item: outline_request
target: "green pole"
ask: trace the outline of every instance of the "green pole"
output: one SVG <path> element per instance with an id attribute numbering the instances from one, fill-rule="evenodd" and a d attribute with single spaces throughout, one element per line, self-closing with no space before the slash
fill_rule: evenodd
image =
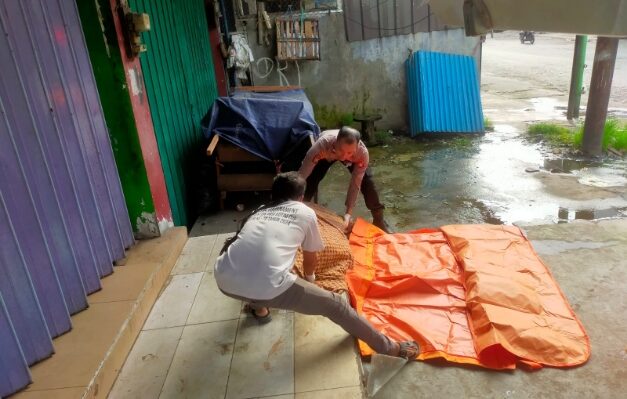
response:
<path id="1" fill-rule="evenodd" d="M 587 41 L 587 35 L 577 35 L 576 38 L 575 47 L 571 77 L 571 82 L 569 96 L 567 115 L 567 119 L 571 119 L 578 118 L 581 99 L 583 79 L 583 75 L 585 64 Z"/>

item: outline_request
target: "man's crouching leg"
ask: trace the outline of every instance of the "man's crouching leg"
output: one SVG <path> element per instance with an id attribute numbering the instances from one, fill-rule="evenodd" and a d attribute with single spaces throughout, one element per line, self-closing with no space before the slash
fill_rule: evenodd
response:
<path id="1" fill-rule="evenodd" d="M 260 302 L 256 304 L 276 308 L 285 309 L 308 315 L 319 315 L 327 317 L 353 336 L 358 338 L 365 342 L 374 350 L 379 353 L 393 355 L 398 355 L 398 345 L 387 337 L 374 329 L 370 323 L 356 312 L 344 298 L 337 294 L 324 290 L 313 284 L 299 278 L 287 291 L 272 300 Z"/>

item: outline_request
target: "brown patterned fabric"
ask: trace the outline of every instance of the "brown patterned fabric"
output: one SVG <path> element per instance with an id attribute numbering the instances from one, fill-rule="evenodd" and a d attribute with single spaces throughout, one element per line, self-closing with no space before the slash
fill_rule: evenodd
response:
<path id="1" fill-rule="evenodd" d="M 342 218 L 329 210 L 316 204 L 311 203 L 307 203 L 316 213 L 318 220 L 318 225 L 325 247 L 323 250 L 317 253 L 316 284 L 322 288 L 334 292 L 342 292 L 347 291 L 347 285 L 345 279 L 345 274 L 348 268 L 352 266 L 353 260 L 348 239 L 343 232 L 343 227 Z M 299 249 L 295 263 L 294 269 L 299 276 L 303 278 L 303 259 L 302 250 Z"/>

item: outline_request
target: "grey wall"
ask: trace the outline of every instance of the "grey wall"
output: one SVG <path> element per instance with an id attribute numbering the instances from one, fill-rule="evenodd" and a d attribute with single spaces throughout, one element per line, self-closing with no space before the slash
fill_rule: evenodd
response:
<path id="1" fill-rule="evenodd" d="M 383 119 L 377 123 L 377 129 L 392 129 L 396 131 L 403 131 L 407 129 L 407 100 L 405 83 L 404 62 L 410 51 L 427 50 L 472 55 L 479 61 L 481 44 L 478 37 L 465 37 L 463 29 L 411 34 L 347 43 L 343 16 L 340 12 L 320 15 L 321 49 L 322 61 L 302 61 L 298 63 L 300 74 L 294 62 L 290 62 L 286 70 L 282 71 L 290 85 L 298 85 L 300 75 L 300 85 L 305 88 L 310 99 L 316 108 L 316 117 L 321 127 L 327 127 L 344 114 L 355 112 L 361 113 L 365 106 L 366 112 L 382 113 Z M 268 47 L 257 45 L 256 19 L 238 20 L 238 30 L 247 31 L 249 42 L 255 58 L 252 67 L 255 85 L 280 85 L 281 81 L 274 56 L 276 51 L 274 42 Z M 268 75 L 268 63 L 263 57 L 271 58 L 273 67 Z M 281 68 L 286 67 L 283 61 Z"/>

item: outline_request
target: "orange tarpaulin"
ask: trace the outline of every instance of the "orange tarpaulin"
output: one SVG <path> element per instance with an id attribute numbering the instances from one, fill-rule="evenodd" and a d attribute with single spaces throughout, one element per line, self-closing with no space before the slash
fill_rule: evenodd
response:
<path id="1" fill-rule="evenodd" d="M 443 358 L 453 362 L 472 364 L 495 369 L 514 369 L 519 362 L 534 369 L 542 366 L 565 367 L 579 365 L 587 361 L 590 354 L 589 340 L 582 326 L 547 268 L 536 254 L 522 231 L 516 226 L 464 225 L 445 226 L 440 229 L 423 229 L 401 234 L 387 234 L 363 220 L 358 220 L 349 239 L 355 264 L 346 274 L 353 306 L 379 330 L 395 340 L 416 340 L 422 349 L 419 359 Z M 373 351 L 360 340 L 361 355 L 370 355 Z"/>

